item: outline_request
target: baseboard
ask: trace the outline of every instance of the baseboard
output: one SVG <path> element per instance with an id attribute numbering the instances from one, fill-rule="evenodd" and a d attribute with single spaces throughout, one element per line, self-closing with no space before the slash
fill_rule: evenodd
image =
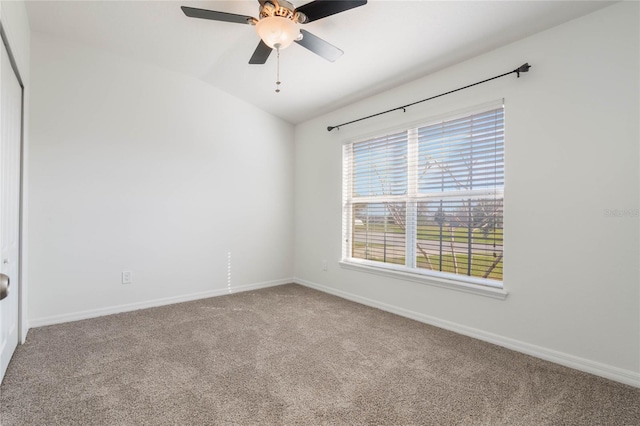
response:
<path id="1" fill-rule="evenodd" d="M 455 323 L 388 304 L 354 294 L 329 287 L 298 278 L 293 278 L 293 282 L 314 289 L 356 302 L 441 328 L 481 340 L 574 369 L 640 388 L 640 373 L 627 370 L 546 348 L 524 342 Z"/>
<path id="2" fill-rule="evenodd" d="M 149 308 L 190 301 L 219 296 L 243 292 L 275 286 L 292 283 L 292 278 L 282 279 L 225 288 L 189 294 L 134 303 L 76 312 L 65 314 L 33 319 L 29 321 L 30 328 L 38 327 L 86 319 Z"/>

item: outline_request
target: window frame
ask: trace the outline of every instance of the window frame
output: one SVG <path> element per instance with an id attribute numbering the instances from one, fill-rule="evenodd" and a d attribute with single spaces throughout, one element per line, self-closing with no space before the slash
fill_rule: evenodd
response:
<path id="1" fill-rule="evenodd" d="M 440 123 L 454 120 L 500 108 L 503 110 L 503 120 L 505 115 L 504 99 L 444 114 L 410 123 L 406 123 L 393 129 L 382 130 L 366 136 L 343 141 L 342 214 L 342 257 L 339 263 L 342 268 L 402 279 L 504 300 L 508 294 L 504 286 L 504 277 L 501 281 L 420 268 L 416 267 L 416 251 L 418 214 L 407 214 L 405 234 L 405 251 L 411 265 L 388 263 L 352 257 L 352 246 L 353 206 L 357 204 L 380 203 L 389 200 L 376 195 L 356 197 L 352 196 L 354 174 L 352 169 L 353 159 L 353 145 L 400 132 L 407 131 L 407 164 L 417 164 L 419 153 L 418 129 Z M 407 194 L 399 198 L 406 202 L 406 211 L 417 210 L 418 203 L 433 200 L 444 195 L 450 195 L 455 192 L 455 198 L 470 195 L 474 197 L 500 197 L 504 202 L 504 187 L 470 191 L 450 191 L 446 194 L 420 193 L 418 188 L 417 167 L 407 167 Z M 502 217 L 504 220 L 504 208 Z"/>

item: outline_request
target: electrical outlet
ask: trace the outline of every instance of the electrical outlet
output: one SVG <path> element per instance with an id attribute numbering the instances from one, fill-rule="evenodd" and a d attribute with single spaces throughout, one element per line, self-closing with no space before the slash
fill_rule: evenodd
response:
<path id="1" fill-rule="evenodd" d="M 327 271 L 328 269 L 328 264 L 327 260 L 322 260 L 322 269 L 323 271 Z"/>
<path id="2" fill-rule="evenodd" d="M 122 274 L 122 284 L 131 284 L 132 282 L 132 271 L 123 271 Z"/>

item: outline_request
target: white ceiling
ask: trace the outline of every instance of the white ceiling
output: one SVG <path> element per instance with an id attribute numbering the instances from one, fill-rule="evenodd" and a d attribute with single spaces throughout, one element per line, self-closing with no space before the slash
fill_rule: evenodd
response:
<path id="1" fill-rule="evenodd" d="M 344 50 L 345 54 L 332 64 L 295 44 L 281 52 L 281 93 L 275 94 L 276 59 L 273 53 L 265 65 L 249 65 L 248 61 L 259 40 L 252 26 L 187 18 L 178 7 L 183 5 L 258 17 L 258 0 L 210 1 L 179 1 L 29 1 L 27 7 L 32 31 L 73 40 L 117 54 L 197 77 L 214 86 L 294 124 L 364 98 L 609 5 L 610 1 L 428 1 L 370 0 L 367 5 L 304 25 L 305 29 Z M 309 1 L 293 0 L 294 7 Z"/>

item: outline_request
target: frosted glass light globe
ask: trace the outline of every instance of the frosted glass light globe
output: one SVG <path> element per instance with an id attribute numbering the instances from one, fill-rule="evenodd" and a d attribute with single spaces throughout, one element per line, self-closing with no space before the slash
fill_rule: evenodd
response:
<path id="1" fill-rule="evenodd" d="M 265 44 L 271 48 L 276 48 L 283 49 L 289 46 L 300 34 L 296 24 L 291 20 L 283 17 L 275 16 L 261 18 L 256 25 L 256 30 L 259 36 Z"/>

